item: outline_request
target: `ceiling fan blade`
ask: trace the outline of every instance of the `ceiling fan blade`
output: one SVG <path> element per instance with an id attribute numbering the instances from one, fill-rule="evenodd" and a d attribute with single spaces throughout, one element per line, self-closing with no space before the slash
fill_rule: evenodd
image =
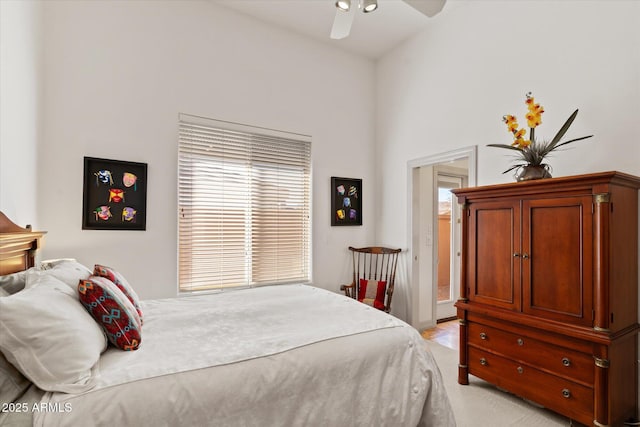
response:
<path id="1" fill-rule="evenodd" d="M 344 38 L 348 36 L 355 16 L 355 11 L 356 7 L 351 7 L 347 12 L 337 9 L 336 14 L 330 36 L 331 39 L 340 39 Z"/>
<path id="2" fill-rule="evenodd" d="M 432 17 L 439 13 L 443 8 L 447 0 L 405 0 L 403 1 L 428 17 Z"/>

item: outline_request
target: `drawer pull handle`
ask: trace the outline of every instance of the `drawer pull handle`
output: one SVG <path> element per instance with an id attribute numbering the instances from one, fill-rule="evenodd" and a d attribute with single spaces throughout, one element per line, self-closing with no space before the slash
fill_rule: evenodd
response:
<path id="1" fill-rule="evenodd" d="M 569 398 L 571 395 L 571 394 L 570 390 L 567 389 L 563 389 L 562 392 L 563 397 L 565 398 Z"/>
<path id="2" fill-rule="evenodd" d="M 522 374 L 524 371 L 523 367 L 519 366 L 517 368 L 517 372 L 520 374 Z"/>
<path id="3" fill-rule="evenodd" d="M 480 339 L 485 340 L 487 339 L 487 334 L 483 332 L 481 333 L 480 334 Z"/>
<path id="4" fill-rule="evenodd" d="M 486 366 L 487 364 L 487 360 L 485 358 L 481 358 L 480 360 L 480 364 L 483 366 Z"/>
<path id="5" fill-rule="evenodd" d="M 521 255 L 519 253 L 515 253 L 514 252 L 513 257 L 518 257 Z"/>
<path id="6" fill-rule="evenodd" d="M 523 260 L 524 259 L 528 259 L 530 257 L 529 254 L 525 253 L 522 255 Z"/>
<path id="7" fill-rule="evenodd" d="M 520 346 L 523 346 L 524 344 L 524 342 L 522 338 L 518 338 L 517 340 L 517 344 Z"/>
<path id="8" fill-rule="evenodd" d="M 568 367 L 571 365 L 571 362 L 569 358 L 565 357 L 563 359 L 562 357 L 562 362 L 563 366 Z"/>

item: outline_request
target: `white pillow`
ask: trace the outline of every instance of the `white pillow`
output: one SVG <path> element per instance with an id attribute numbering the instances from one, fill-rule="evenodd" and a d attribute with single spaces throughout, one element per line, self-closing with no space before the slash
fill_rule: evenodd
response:
<path id="1" fill-rule="evenodd" d="M 0 350 L 12 364 L 41 389 L 48 391 L 56 391 L 75 393 L 86 391 L 94 386 L 96 371 L 96 365 L 102 352 L 106 349 L 107 340 L 99 325 L 95 322 L 76 297 L 76 293 L 61 281 L 50 275 L 36 274 L 32 279 L 31 287 L 9 297 L 0 298 Z"/>
<path id="2" fill-rule="evenodd" d="M 32 383 L 20 373 L 14 366 L 9 363 L 2 352 L 0 352 L 0 403 L 9 403 L 23 395 L 26 390 Z"/>
<path id="3" fill-rule="evenodd" d="M 73 291 L 77 298 L 77 288 L 80 280 L 85 280 L 93 273 L 85 266 L 72 259 L 66 259 L 62 260 L 55 260 L 55 262 L 42 262 L 42 270 L 30 270 L 27 272 L 26 283 L 26 288 L 31 288 L 41 275 L 50 275 L 58 279 L 67 285 Z"/>
<path id="4" fill-rule="evenodd" d="M 0 276 L 0 293 L 1 295 L 3 290 L 5 293 L 10 295 L 20 291 L 25 287 L 27 271 L 33 271 L 37 268 L 33 267 L 27 270 L 2 276 Z"/>
<path id="5" fill-rule="evenodd" d="M 76 262 L 78 261 L 74 258 L 58 258 L 54 259 L 50 259 L 44 260 L 40 262 L 40 267 L 43 269 L 49 269 L 57 265 L 68 262 Z"/>

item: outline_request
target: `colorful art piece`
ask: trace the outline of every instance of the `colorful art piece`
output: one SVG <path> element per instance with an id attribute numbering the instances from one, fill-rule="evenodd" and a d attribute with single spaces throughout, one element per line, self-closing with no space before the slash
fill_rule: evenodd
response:
<path id="1" fill-rule="evenodd" d="M 147 164 L 115 160 L 85 157 L 84 162 L 83 219 L 82 229 L 111 230 L 146 230 L 146 208 Z"/>
<path id="2" fill-rule="evenodd" d="M 331 191 L 332 195 L 331 206 L 331 226 L 362 225 L 362 179 L 331 177 Z"/>

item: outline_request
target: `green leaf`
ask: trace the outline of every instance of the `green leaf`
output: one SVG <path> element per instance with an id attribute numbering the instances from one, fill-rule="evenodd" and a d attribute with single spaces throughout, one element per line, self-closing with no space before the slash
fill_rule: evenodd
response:
<path id="1" fill-rule="evenodd" d="M 491 147 L 504 148 L 513 150 L 518 151 L 522 151 L 522 149 L 516 146 L 509 145 L 503 144 L 488 144 L 487 146 Z"/>
<path id="2" fill-rule="evenodd" d="M 507 173 L 515 169 L 526 165 L 524 164 L 519 164 L 515 165 L 511 167 L 503 172 L 501 173 Z"/>
<path id="3" fill-rule="evenodd" d="M 549 151 L 551 151 L 565 134 L 571 125 L 578 113 L 578 109 L 576 109 L 563 125 L 558 132 L 554 137 L 549 145 Z"/>
<path id="4" fill-rule="evenodd" d="M 591 135 L 583 137 L 573 139 L 568 141 L 566 141 L 555 146 L 554 148 L 557 148 L 570 143 L 585 139 L 592 137 L 594 135 Z"/>

